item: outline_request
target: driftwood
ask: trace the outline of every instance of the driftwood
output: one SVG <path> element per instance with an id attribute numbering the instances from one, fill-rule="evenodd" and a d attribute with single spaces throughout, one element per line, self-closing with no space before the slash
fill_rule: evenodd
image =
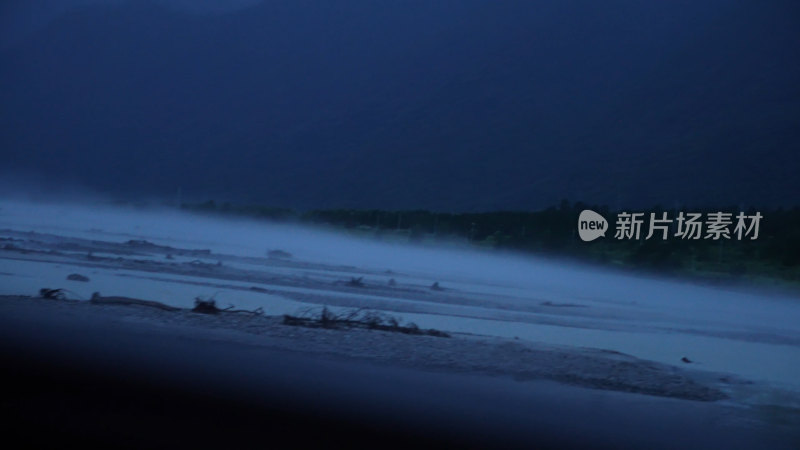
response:
<path id="1" fill-rule="evenodd" d="M 192 312 L 207 314 L 217 314 L 224 311 L 217 307 L 215 302 L 213 299 L 205 300 L 198 297 L 194 299 L 196 300 Z"/>
<path id="2" fill-rule="evenodd" d="M 68 301 L 79 301 L 78 299 L 84 299 L 81 295 L 75 292 L 68 289 L 62 288 L 43 288 L 39 290 L 39 296 L 46 299 Z M 71 299 L 67 297 L 67 293 L 76 298 Z"/>
<path id="3" fill-rule="evenodd" d="M 126 306 L 133 305 L 152 307 L 166 311 L 173 312 L 184 310 L 184 308 L 175 307 L 160 302 L 120 296 L 103 296 L 98 292 L 94 292 L 89 302 L 90 304 L 111 305 L 122 305 Z M 224 312 L 229 313 L 241 313 L 259 316 L 264 314 L 263 309 L 259 307 L 253 310 L 235 310 L 233 305 L 223 309 L 217 307 L 213 297 L 207 300 L 197 297 L 195 300 L 195 306 L 190 310 L 194 312 L 208 314 L 216 314 Z M 68 299 L 66 294 L 70 293 L 80 297 L 80 296 L 71 291 L 61 288 L 42 288 L 39 292 L 40 297 L 53 300 L 72 301 L 78 301 Z"/>
<path id="4" fill-rule="evenodd" d="M 90 300 L 90 303 L 97 304 L 126 305 L 135 305 L 152 307 L 167 311 L 180 311 L 181 308 L 170 306 L 159 302 L 126 297 L 118 296 L 102 296 L 97 292 L 95 292 Z"/>
<path id="5" fill-rule="evenodd" d="M 66 295 L 63 289 L 58 288 L 54 289 L 48 288 L 42 288 L 39 292 L 40 297 L 47 299 L 60 300 L 66 300 Z"/>
<path id="6" fill-rule="evenodd" d="M 216 303 L 214 299 L 203 299 L 199 297 L 195 297 L 195 306 L 191 311 L 193 312 L 207 314 L 217 314 L 225 312 L 228 313 L 243 313 L 255 315 L 263 315 L 263 309 L 260 307 L 252 311 L 244 310 L 235 310 L 233 305 L 229 305 L 229 307 L 222 309 L 216 306 Z"/>
<path id="7" fill-rule="evenodd" d="M 357 277 L 359 278 L 351 277 L 351 280 L 347 282 L 347 285 L 353 287 L 364 287 L 365 285 L 363 281 L 363 277 Z"/>
<path id="8" fill-rule="evenodd" d="M 425 335 L 439 337 L 451 337 L 448 333 L 433 329 L 421 329 L 415 324 L 401 325 L 400 320 L 393 316 L 373 311 L 358 309 L 339 314 L 332 313 L 327 307 L 323 307 L 318 314 L 312 309 L 306 310 L 297 316 L 283 315 L 283 324 L 293 326 L 302 326 L 312 328 L 343 329 L 358 328 L 402 333 L 416 335 Z"/>

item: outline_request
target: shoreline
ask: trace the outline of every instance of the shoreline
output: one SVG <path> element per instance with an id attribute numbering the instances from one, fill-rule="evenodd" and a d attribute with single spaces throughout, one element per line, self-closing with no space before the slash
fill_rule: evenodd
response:
<path id="1" fill-rule="evenodd" d="M 533 439 L 537 442 L 557 430 L 561 440 L 565 426 L 579 430 L 568 445 L 589 443 L 657 448 L 667 435 L 671 444 L 681 441 L 684 448 L 703 448 L 722 439 L 728 448 L 790 448 L 799 438 L 800 412 L 775 408 L 746 407 L 710 384 L 708 375 L 638 359 L 615 352 L 592 349 L 572 349 L 526 343 L 501 338 L 456 334 L 447 338 L 358 329 L 338 330 L 284 326 L 277 316 L 209 315 L 186 311 L 166 311 L 148 306 L 92 304 L 82 301 L 61 301 L 22 296 L 0 296 L 1 352 L 13 355 L 6 363 L 24 358 L 58 370 L 48 376 L 57 383 L 68 383 L 60 372 L 90 367 L 91 373 L 112 374 L 112 379 L 154 380 L 162 391 L 159 398 L 169 398 L 187 389 L 207 399 L 236 399 L 247 404 L 315 405 L 353 423 L 372 420 L 394 431 L 407 426 L 406 439 L 432 435 L 491 410 L 505 419 L 483 419 L 473 428 L 458 428 L 459 438 L 508 439 L 512 446 Z M 6 403 L 6 408 L 29 408 L 23 399 Z M 411 378 L 413 388 L 391 380 Z M 614 429 L 609 425 L 618 419 L 627 425 Z M 112 393 L 125 385 L 112 380 Z M 750 385 L 748 381 L 727 379 L 728 383 Z M 508 419 L 527 426 L 509 428 Z M 468 399 L 489 395 L 479 404 Z M 74 408 L 95 400 L 82 398 Z M 480 413 L 466 413 L 462 409 L 479 408 Z M 406 411 L 403 422 L 398 422 L 400 411 Z M 641 421 L 642 430 L 630 424 Z M 439 413 L 430 418 L 431 407 Z M 671 435 L 679 430 L 684 438 Z"/>
<path id="2" fill-rule="evenodd" d="M 92 319 L 125 326 L 131 325 L 149 329 L 172 327 L 178 332 L 187 336 L 222 340 L 234 345 L 252 345 L 319 356 L 402 366 L 417 369 L 508 377 L 520 381 L 541 379 L 590 388 L 700 401 L 728 400 L 730 396 L 717 387 L 700 384 L 695 378 L 709 378 L 710 373 L 702 377 L 692 376 L 693 371 L 640 359 L 617 352 L 599 349 L 558 347 L 495 337 L 454 333 L 449 339 L 376 330 L 312 328 L 284 325 L 281 316 L 247 316 L 230 313 L 211 315 L 192 312 L 188 309 L 166 311 L 148 306 L 92 304 L 86 301 L 55 300 L 24 296 L 0 296 L 0 309 L 7 318 L 13 316 L 15 308 L 52 315 L 55 310 L 66 317 L 86 316 L 80 320 Z M 718 373 L 718 384 L 747 385 L 753 382 Z"/>

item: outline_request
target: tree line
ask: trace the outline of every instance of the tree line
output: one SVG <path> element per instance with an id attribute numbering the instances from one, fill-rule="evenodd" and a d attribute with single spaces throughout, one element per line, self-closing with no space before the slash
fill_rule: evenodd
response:
<path id="1" fill-rule="evenodd" d="M 800 207 L 757 210 L 762 215 L 758 238 L 752 241 L 749 236 L 739 241 L 732 233 L 732 239 L 682 239 L 671 232 L 666 240 L 656 237 L 647 240 L 647 222 L 643 225 L 640 239 L 615 239 L 614 234 L 615 219 L 620 212 L 603 205 L 594 205 L 564 200 L 560 204 L 537 211 L 502 211 L 471 213 L 453 213 L 418 210 L 393 211 L 374 209 L 329 209 L 305 211 L 250 205 L 210 202 L 180 205 L 183 209 L 197 212 L 243 216 L 278 221 L 319 225 L 342 229 L 351 233 L 381 239 L 422 243 L 449 240 L 487 248 L 505 249 L 536 254 L 565 257 L 623 267 L 715 279 L 755 279 L 782 280 L 800 284 Z M 609 229 L 604 238 L 584 243 L 577 234 L 578 216 L 585 208 L 599 213 L 609 221 Z M 734 221 L 741 208 L 731 206 L 720 208 L 691 209 L 682 212 L 700 212 L 705 217 L 708 213 L 720 211 L 731 213 Z M 673 220 L 681 210 L 656 207 L 641 211 L 646 219 L 654 212 L 658 218 L 665 212 Z M 756 210 L 748 209 L 745 214 L 754 214 Z"/>

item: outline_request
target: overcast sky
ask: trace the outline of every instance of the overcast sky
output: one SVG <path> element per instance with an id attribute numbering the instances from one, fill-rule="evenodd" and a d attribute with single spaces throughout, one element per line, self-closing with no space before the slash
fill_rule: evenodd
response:
<path id="1" fill-rule="evenodd" d="M 114 197 L 173 196 L 179 188 L 187 199 L 215 199 L 293 207 L 424 208 L 451 210 L 532 209 L 559 203 L 562 199 L 612 205 L 736 204 L 759 205 L 795 204 L 800 187 L 800 119 L 800 17 L 796 1 L 703 0 L 662 2 L 573 0 L 511 1 L 454 0 L 377 2 L 370 0 L 314 1 L 50 0 L 3 2 L 0 59 L 0 141 L 5 175 L 77 186 Z"/>

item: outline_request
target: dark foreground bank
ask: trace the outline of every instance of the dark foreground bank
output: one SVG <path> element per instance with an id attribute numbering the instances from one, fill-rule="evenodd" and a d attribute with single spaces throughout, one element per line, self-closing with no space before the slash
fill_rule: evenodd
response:
<path id="1" fill-rule="evenodd" d="M 17 301 L 0 316 L 0 358 L 7 381 L 2 407 L 5 439 L 17 438 L 32 446 L 76 444 L 93 447 L 186 447 L 217 448 L 293 446 L 382 448 L 387 446 L 452 445 L 471 447 L 790 448 L 796 443 L 789 434 L 757 427 L 720 402 L 701 402 L 580 388 L 544 381 L 517 381 L 505 377 L 426 371 L 354 360 L 336 359 L 222 339 L 219 334 L 186 333 L 178 327 L 137 321 L 102 320 L 102 314 L 77 314 L 39 302 Z"/>

